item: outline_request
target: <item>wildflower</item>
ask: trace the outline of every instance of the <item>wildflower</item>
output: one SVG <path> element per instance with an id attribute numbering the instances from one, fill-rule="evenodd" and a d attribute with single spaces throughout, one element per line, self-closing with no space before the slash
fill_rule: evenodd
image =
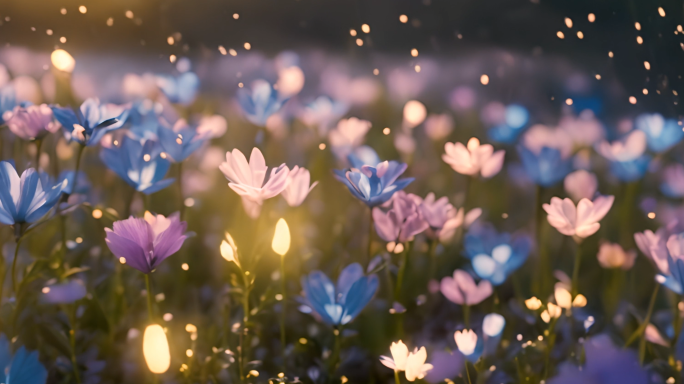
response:
<path id="1" fill-rule="evenodd" d="M 450 115 L 446 114 L 431 114 L 426 120 L 424 124 L 424 128 L 427 135 L 430 139 L 434 141 L 438 141 L 443 139 L 447 137 L 453 130 L 454 123 L 453 119 Z"/>
<path id="2" fill-rule="evenodd" d="M 548 222 L 562 234 L 582 239 L 592 235 L 597 232 L 600 227 L 599 221 L 608 213 L 614 201 L 614 196 L 599 196 L 592 201 L 588 199 L 584 199 L 580 200 L 577 206 L 568 198 L 562 200 L 557 197 L 553 197 L 550 204 L 543 204 L 543 208 L 548 214 Z"/>
<path id="3" fill-rule="evenodd" d="M 272 168 L 269 178 L 265 181 L 268 168 L 265 163 L 263 155 L 258 148 L 253 148 L 249 162 L 238 148 L 226 153 L 226 161 L 221 164 L 219 168 L 224 175 L 229 181 L 229 187 L 243 198 L 243 203 L 247 202 L 245 209 L 249 211 L 251 208 L 252 217 L 258 216 L 263 201 L 276 196 L 282 192 L 288 185 L 289 168 L 283 164 L 276 168 Z"/>
<path id="4" fill-rule="evenodd" d="M 299 116 L 302 121 L 309 126 L 318 126 L 319 135 L 324 136 L 333 122 L 339 119 L 346 114 L 350 107 L 345 103 L 333 100 L 326 96 L 320 96 L 304 107 Z"/>
<path id="5" fill-rule="evenodd" d="M 136 140 L 125 137 L 119 147 L 107 148 L 103 148 L 101 154 L 101 158 L 107 167 L 138 191 L 148 195 L 156 192 L 167 187 L 173 183 L 175 179 L 164 179 L 170 166 L 170 162 L 161 157 L 161 151 L 157 142 L 150 140 Z"/>
<path id="6" fill-rule="evenodd" d="M 193 72 L 187 71 L 176 77 L 167 75 L 156 75 L 156 84 L 159 88 L 169 100 L 170 102 L 185 105 L 189 105 L 193 103 L 196 97 L 200 82 L 199 77 Z"/>
<path id="7" fill-rule="evenodd" d="M 364 276 L 362 266 L 356 262 L 342 269 L 336 287 L 322 271 L 315 271 L 302 278 L 302 285 L 308 306 L 326 323 L 333 326 L 343 325 L 349 323 L 359 314 L 372 298 L 377 290 L 379 282 L 377 275 Z"/>
<path id="8" fill-rule="evenodd" d="M 3 116 L 5 112 L 12 111 L 17 105 L 15 92 L 13 86 L 10 85 L 0 86 L 0 125 L 5 123 Z"/>
<path id="9" fill-rule="evenodd" d="M 484 317 L 482 326 L 484 335 L 492 338 L 500 336 L 502 333 L 506 323 L 505 318 L 499 314 L 495 313 L 490 313 Z"/>
<path id="10" fill-rule="evenodd" d="M 384 240 L 388 242 L 398 242 L 402 243 L 413 239 L 414 236 L 426 230 L 429 225 L 423 218 L 418 209 L 418 206 L 412 196 L 402 191 L 398 191 L 393 197 L 391 201 L 392 207 L 389 211 L 385 212 L 378 207 L 374 208 L 372 212 L 375 228 L 379 236 Z"/>
<path id="11" fill-rule="evenodd" d="M 11 346 L 4 334 L 0 334 L 0 382 L 5 383 L 43 384 L 47 381 L 48 373 L 44 366 L 40 363 L 39 358 L 38 351 L 28 352 L 24 346 L 21 346 L 13 356 Z"/>
<path id="12" fill-rule="evenodd" d="M 634 250 L 626 251 L 618 244 L 603 242 L 600 246 L 597 256 L 599 263 L 603 268 L 612 269 L 619 268 L 623 270 L 629 270 L 634 264 L 636 257 L 636 253 Z"/>
<path id="13" fill-rule="evenodd" d="M 684 132 L 675 119 L 664 119 L 662 115 L 655 113 L 653 114 L 643 114 L 637 117 L 635 121 L 635 126 L 637 130 L 643 131 L 646 135 L 647 143 L 650 150 L 657 153 L 661 153 L 669 149 L 681 141 L 684 137 Z"/>
<path id="14" fill-rule="evenodd" d="M 535 184 L 545 187 L 551 186 L 562 180 L 571 170 L 571 164 L 570 160 L 563 157 L 562 153 L 559 149 L 547 147 L 542 147 L 537 154 L 524 146 L 518 146 L 518 152 L 525 170 L 527 174 Z"/>
<path id="15" fill-rule="evenodd" d="M 407 359 L 405 373 L 407 380 L 412 382 L 416 380 L 416 379 L 421 380 L 425 377 L 426 373 L 434 367 L 430 364 L 426 364 L 427 354 L 425 347 L 421 347 L 420 349 L 416 349 L 410 353 Z"/>
<path id="16" fill-rule="evenodd" d="M 334 153 L 340 158 L 345 158 L 356 148 L 362 144 L 367 133 L 371 127 L 371 123 L 368 121 L 359 119 L 355 117 L 352 117 L 348 119 L 343 119 L 339 121 L 336 128 L 331 130 L 328 135 L 329 142 Z"/>
<path id="17" fill-rule="evenodd" d="M 310 172 L 305 168 L 297 166 L 294 166 L 290 171 L 288 175 L 288 179 L 286 188 L 282 192 L 281 194 L 288 204 L 289 206 L 294 207 L 301 205 L 308 195 L 318 183 L 318 180 L 310 185 Z"/>
<path id="18" fill-rule="evenodd" d="M 590 109 L 585 109 L 576 117 L 570 114 L 562 117 L 559 121 L 558 126 L 571 138 L 572 142 L 575 146 L 584 147 L 592 146 L 592 145 L 605 137 L 605 129 L 599 120 L 595 117 L 594 112 Z"/>
<path id="19" fill-rule="evenodd" d="M 73 109 L 53 106 L 52 109 L 55 119 L 64 127 L 66 139 L 70 141 L 74 140 L 82 145 L 91 146 L 98 144 L 104 135 L 122 127 L 126 121 L 129 113 L 128 108 L 111 104 L 101 104 L 98 98 L 88 98 L 75 112 Z"/>
<path id="20" fill-rule="evenodd" d="M 542 312 L 540 316 L 545 323 L 550 323 L 551 319 L 555 319 L 559 318 L 562 314 L 562 308 L 559 306 L 552 303 L 548 303 L 546 309 Z"/>
<path id="21" fill-rule="evenodd" d="M 195 128 L 190 127 L 184 119 L 179 119 L 171 128 L 164 124 L 160 124 L 157 133 L 161 147 L 169 159 L 174 162 L 182 162 L 202 145 L 204 141 L 200 136 Z"/>
<path id="22" fill-rule="evenodd" d="M 598 187 L 598 182 L 595 174 L 592 173 L 585 170 L 578 170 L 566 175 L 564 182 L 564 188 L 566 192 L 574 201 L 578 201 L 584 198 L 589 199 L 593 199 Z"/>
<path id="23" fill-rule="evenodd" d="M 611 172 L 620 180 L 627 182 L 640 179 L 645 173 L 651 158 L 645 154 L 647 136 L 642 130 L 634 130 L 622 139 L 611 143 L 604 141 L 600 142 L 596 147 L 597 152 L 610 161 Z"/>
<path id="24" fill-rule="evenodd" d="M 85 297 L 87 293 L 86 288 L 82 281 L 74 279 L 64 283 L 60 283 L 47 286 L 42 289 L 43 294 L 41 298 L 42 301 L 53 304 L 71 304 Z"/>
<path id="25" fill-rule="evenodd" d="M 532 297 L 526 300 L 525 299 L 525 304 L 528 309 L 533 311 L 539 309 L 542 305 L 542 301 L 535 297 Z"/>
<path id="26" fill-rule="evenodd" d="M 225 236 L 225 240 L 223 240 L 220 246 L 220 252 L 223 258 L 229 262 L 233 262 L 240 267 L 240 264 L 237 253 L 237 246 L 232 236 L 227 232 L 226 232 Z"/>
<path id="27" fill-rule="evenodd" d="M 172 214 L 168 218 L 160 214 L 156 215 L 146 211 L 143 219 L 132 217 L 114 222 L 113 229 L 105 228 L 106 236 L 105 240 L 109 248 L 116 257 L 125 259 L 125 263 L 146 274 L 150 273 L 158 267 L 161 262 L 179 250 L 187 237 L 186 231 L 187 225 L 185 221 L 180 221 L 178 212 Z"/>
<path id="28" fill-rule="evenodd" d="M 237 94 L 239 102 L 245 116 L 249 121 L 258 126 L 264 127 L 269 117 L 279 111 L 286 100 L 280 100 L 278 91 L 273 88 L 270 83 L 265 80 L 260 79 L 253 82 L 251 89 L 245 88 L 240 88 Z"/>
<path id="29" fill-rule="evenodd" d="M 462 305 L 474 305 L 478 304 L 490 296 L 493 292 L 492 284 L 488 280 L 483 280 L 476 284 L 473 278 L 466 272 L 462 270 L 455 270 L 453 277 L 449 276 L 442 278 L 440 285 L 440 289 L 443 295 L 449 300 L 454 303 Z"/>
<path id="30" fill-rule="evenodd" d="M 41 178 L 38 172 L 32 168 L 25 170 L 20 178 L 12 163 L 1 160 L 0 165 L 0 223 L 11 225 L 26 223 L 33 223 L 42 217 L 57 204 L 62 193 L 67 187 L 69 181 L 65 179 L 54 185 L 48 182 L 46 178 Z"/>
<path id="31" fill-rule="evenodd" d="M 457 172 L 466 175 L 474 176 L 479 173 L 485 178 L 489 178 L 495 176 L 501 169 L 504 161 L 505 151 L 501 150 L 494 152 L 494 147 L 490 144 L 481 145 L 478 139 L 473 137 L 468 142 L 466 147 L 461 142 L 453 143 L 447 142 L 445 145 L 445 154 L 442 155 L 442 159 L 448 164 Z"/>
<path id="32" fill-rule="evenodd" d="M 370 207 L 374 207 L 387 201 L 398 191 L 403 189 L 415 179 L 411 178 L 397 179 L 407 168 L 406 164 L 393 161 L 384 161 L 375 166 L 364 165 L 359 169 L 353 168 L 346 170 L 334 170 L 337 179 L 345 184 L 353 195 Z"/>
<path id="33" fill-rule="evenodd" d="M 565 130 L 558 128 L 551 128 L 540 124 L 538 124 L 533 126 L 527 131 L 522 139 L 523 146 L 538 155 L 544 147 L 548 148 L 557 149 L 560 153 L 562 158 L 566 159 L 569 158 L 572 153 L 573 147 L 573 142 L 571 138 Z"/>
<path id="34" fill-rule="evenodd" d="M 53 121 L 53 112 L 47 104 L 42 104 L 38 106 L 34 105 L 28 106 L 24 108 L 19 106 L 15 107 L 13 110 L 4 112 L 2 118 L 11 131 L 17 136 L 25 140 L 31 140 L 40 139 L 48 133 L 54 133 L 60 128 L 59 124 Z"/>
<path id="35" fill-rule="evenodd" d="M 447 197 L 442 197 L 436 200 L 434 193 L 430 192 L 424 199 L 420 199 L 417 195 L 415 198 L 418 202 L 418 208 L 424 220 L 428 223 L 430 228 L 426 232 L 427 236 L 433 239 L 438 239 L 443 242 L 447 241 L 452 238 L 458 228 L 462 226 L 467 228 L 480 217 L 482 210 L 479 208 L 475 208 L 465 213 L 463 208 L 456 209 L 453 205 L 450 204 Z"/>
<path id="36" fill-rule="evenodd" d="M 663 172 L 663 182 L 660 186 L 660 190 L 667 196 L 673 198 L 679 198 L 684 197 L 684 165 L 676 163 L 666 167 Z"/>
<path id="37" fill-rule="evenodd" d="M 667 244 L 667 240 L 670 235 L 668 227 L 663 227 L 658 229 L 655 233 L 651 230 L 647 230 L 641 233 L 635 233 L 634 238 L 639 249 L 655 264 L 658 269 L 665 277 L 670 275 L 668 259 L 669 255 Z"/>
<path id="38" fill-rule="evenodd" d="M 459 350 L 469 361 L 474 362 L 478 360 L 482 352 L 482 343 L 479 339 L 476 333 L 473 330 L 469 329 L 468 330 L 456 331 L 454 334 L 454 338 L 456 343 Z"/>
<path id="39" fill-rule="evenodd" d="M 526 236 L 519 236 L 513 237 L 507 233 L 499 233 L 490 225 L 483 225 L 471 229 L 466 235 L 464 241 L 465 255 L 471 260 L 475 273 L 481 278 L 487 280 L 496 286 L 502 284 L 508 276 L 525 263 L 531 248 L 531 240 Z"/>
<path id="40" fill-rule="evenodd" d="M 224 116 L 218 115 L 213 115 L 209 116 L 205 116 L 201 118 L 199 124 L 196 129 L 197 137 L 202 139 L 207 140 L 220 137 L 224 135 L 227 129 L 227 122 Z"/>
<path id="41" fill-rule="evenodd" d="M 409 355 L 409 351 L 407 346 L 400 340 L 397 342 L 391 342 L 390 350 L 392 357 L 382 356 L 380 358 L 381 363 L 387 367 L 396 371 L 404 371 L 406 368 L 406 363 Z"/>

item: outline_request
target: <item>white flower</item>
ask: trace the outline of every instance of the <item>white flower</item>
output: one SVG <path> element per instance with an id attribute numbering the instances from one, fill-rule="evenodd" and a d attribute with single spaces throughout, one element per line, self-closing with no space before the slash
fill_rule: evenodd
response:
<path id="1" fill-rule="evenodd" d="M 478 139 L 473 137 L 467 142 L 467 147 L 459 142 L 455 143 L 447 142 L 445 145 L 445 154 L 442 155 L 442 159 L 448 164 L 457 172 L 466 175 L 476 175 L 479 173 L 485 178 L 489 178 L 494 176 L 501 170 L 504 160 L 505 150 L 494 151 L 493 145 L 487 144 L 481 145 Z"/>
<path id="2" fill-rule="evenodd" d="M 301 205 L 311 191 L 318 183 L 318 180 L 310 185 L 310 173 L 306 168 L 295 166 L 289 171 L 287 186 L 281 193 L 281 194 L 288 204 L 289 206 L 294 207 Z"/>
<path id="3" fill-rule="evenodd" d="M 562 200 L 556 196 L 552 198 L 550 204 L 544 204 L 543 208 L 548 214 L 548 222 L 561 233 L 568 236 L 575 236 L 579 238 L 585 238 L 592 235 L 597 232 L 600 227 L 599 221 L 606 215 L 612 206 L 614 200 L 614 196 L 598 196 L 593 202 L 587 199 L 580 200 L 576 207 L 569 197 Z"/>
<path id="4" fill-rule="evenodd" d="M 414 381 L 417 379 L 423 379 L 426 373 L 433 368 L 432 364 L 426 364 L 427 354 L 425 347 L 421 347 L 420 349 L 416 349 L 410 353 L 406 362 L 405 373 L 407 381 Z"/>
<path id="5" fill-rule="evenodd" d="M 502 315 L 495 313 L 489 313 L 483 320 L 483 324 L 482 326 L 484 334 L 489 337 L 495 337 L 499 336 L 502 332 L 504 328 L 506 323 L 505 319 Z"/>
<path id="6" fill-rule="evenodd" d="M 458 348 L 461 353 L 466 356 L 473 354 L 477 346 L 478 337 L 476 333 L 472 330 L 465 330 L 461 331 L 455 331 L 454 338 Z"/>
<path id="7" fill-rule="evenodd" d="M 408 347 L 400 340 L 397 342 L 391 342 L 390 350 L 392 357 L 382 356 L 380 358 L 381 363 L 387 367 L 396 371 L 403 371 L 406 369 L 406 365 L 409 354 Z"/>

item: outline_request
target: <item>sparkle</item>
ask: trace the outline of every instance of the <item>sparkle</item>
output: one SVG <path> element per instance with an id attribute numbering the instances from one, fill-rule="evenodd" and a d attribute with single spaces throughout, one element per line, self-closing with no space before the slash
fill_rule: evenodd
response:
<path id="1" fill-rule="evenodd" d="M 648 218 L 651 219 L 655 219 L 656 215 L 655 212 L 649 212 L 647 215 Z"/>
<path id="2" fill-rule="evenodd" d="M 417 57 L 419 54 L 418 50 L 415 48 L 413 48 L 410 53 L 411 53 L 412 58 L 413 57 Z"/>
<path id="3" fill-rule="evenodd" d="M 186 351 L 186 355 L 187 357 L 191 357 L 195 354 L 194 353 L 191 349 L 187 349 Z"/>
<path id="4" fill-rule="evenodd" d="M 240 16 L 239 15 L 238 13 L 235 13 L 232 15 L 233 19 L 238 20 Z"/>
<path id="5" fill-rule="evenodd" d="M 283 299 L 283 295 L 279 293 L 280 294 L 276 294 L 275 297 L 275 299 L 278 301 L 282 301 Z"/>
<path id="6" fill-rule="evenodd" d="M 408 21 L 408 16 L 403 14 L 399 16 L 399 21 L 402 23 L 407 23 Z"/>
<path id="7" fill-rule="evenodd" d="M 363 40 L 359 38 L 357 38 L 356 41 L 357 46 L 363 46 Z"/>
<path id="8" fill-rule="evenodd" d="M 189 265 L 187 263 L 183 263 L 181 266 L 181 267 L 184 271 L 188 271 L 189 269 Z"/>
<path id="9" fill-rule="evenodd" d="M 591 13 L 589 14 L 588 15 L 588 21 L 592 23 L 596 20 L 596 18 L 595 14 Z"/>
<path id="10" fill-rule="evenodd" d="M 579 31 L 577 32 L 577 36 L 579 39 L 583 39 L 584 37 L 584 36 L 583 32 Z"/>
<path id="11" fill-rule="evenodd" d="M 377 74 L 378 76 L 380 72 L 379 69 L 375 68 L 373 71 L 373 74 L 377 76 Z"/>
<path id="12" fill-rule="evenodd" d="M 370 33 L 370 26 L 368 24 L 364 24 L 361 26 L 361 30 L 365 33 Z"/>
<path id="13" fill-rule="evenodd" d="M 66 15 L 67 13 L 67 9 L 65 8 L 61 8 L 60 12 L 62 15 Z"/>
<path id="14" fill-rule="evenodd" d="M 635 29 L 637 30 L 641 30 L 641 24 L 639 22 L 635 22 Z"/>
<path id="15" fill-rule="evenodd" d="M 175 63 L 177 59 L 176 55 L 172 55 L 174 54 L 170 55 L 169 60 L 171 63 Z"/>
<path id="16" fill-rule="evenodd" d="M 648 95 L 648 91 L 645 87 L 642 91 L 642 92 L 644 95 Z"/>
<path id="17" fill-rule="evenodd" d="M 79 6 L 79 12 L 83 14 L 85 14 L 87 11 L 87 7 L 83 5 Z"/>
<path id="18" fill-rule="evenodd" d="M 237 55 L 237 51 L 236 50 L 231 48 L 232 49 L 228 49 L 230 50 L 228 51 L 231 56 L 235 56 Z"/>
<path id="19" fill-rule="evenodd" d="M 218 48 L 219 52 L 223 55 L 226 55 L 227 54 L 227 50 L 223 46 L 219 46 Z"/>
<path id="20" fill-rule="evenodd" d="M 42 293 L 46 294 L 50 292 L 51 288 L 50 290 L 50 287 L 45 287 L 42 289 Z"/>
<path id="21" fill-rule="evenodd" d="M 145 162 L 149 162 L 151 159 L 151 158 L 150 154 L 145 154 L 143 157 L 143 158 Z"/>
<path id="22" fill-rule="evenodd" d="M 132 19 L 134 18 L 134 14 L 131 10 L 127 10 L 125 13 L 125 15 L 128 19 Z"/>
<path id="23" fill-rule="evenodd" d="M 60 37 L 60 42 L 63 44 L 67 42 L 67 41 L 66 37 Z"/>
<path id="24" fill-rule="evenodd" d="M 326 148 L 326 144 L 324 143 L 320 143 L 318 147 L 320 151 L 321 150 L 325 150 Z"/>
<path id="25" fill-rule="evenodd" d="M 611 51 L 609 51 L 608 54 L 609 57 L 612 58 L 614 57 L 614 53 Z"/>
<path id="26" fill-rule="evenodd" d="M 167 36 L 167 41 L 168 45 L 174 45 L 175 41 L 174 37 L 170 36 L 168 38 Z"/>
<path id="27" fill-rule="evenodd" d="M 47 29 L 46 32 L 47 35 L 49 36 L 53 35 L 53 30 L 51 29 Z"/>
<path id="28" fill-rule="evenodd" d="M 596 74 L 595 77 L 597 80 L 601 80 L 601 75 L 600 74 Z"/>
<path id="29" fill-rule="evenodd" d="M 387 127 L 383 129 L 383 134 L 385 135 L 389 135 L 391 131 L 389 127 Z"/>
<path id="30" fill-rule="evenodd" d="M 632 96 L 630 96 L 629 99 L 630 104 L 636 104 L 637 102 L 637 101 L 636 97 Z"/>
<path id="31" fill-rule="evenodd" d="M 567 105 L 571 105 L 573 104 L 573 100 L 570 98 L 569 98 L 565 100 L 565 102 Z"/>
<path id="32" fill-rule="evenodd" d="M 251 44 L 249 42 L 245 42 L 244 45 L 244 49 L 246 50 L 250 50 L 251 48 Z"/>
<path id="33" fill-rule="evenodd" d="M 481 84 L 486 85 L 489 83 L 489 76 L 485 74 L 483 74 L 482 76 L 481 74 L 480 80 Z"/>
<path id="34" fill-rule="evenodd" d="M 103 214 L 102 210 L 98 209 L 94 209 L 92 213 L 92 217 L 96 219 L 100 219 L 103 215 Z"/>
<path id="35" fill-rule="evenodd" d="M 418 73 L 420 73 L 421 69 L 420 65 L 415 65 L 414 70 Z"/>
<path id="36" fill-rule="evenodd" d="M 189 197 L 184 200 L 184 205 L 187 207 L 193 207 L 195 204 L 195 200 L 193 198 Z"/>
<path id="37" fill-rule="evenodd" d="M 661 7 L 659 7 L 658 10 L 658 12 L 661 17 L 665 17 L 666 15 L 665 10 Z"/>
<path id="38" fill-rule="evenodd" d="M 357 36 L 357 31 L 354 29 L 350 29 L 350 32 L 349 32 L 351 36 Z"/>
<path id="39" fill-rule="evenodd" d="M 111 17 L 107 19 L 106 24 L 106 25 L 112 27 L 114 23 L 114 19 Z"/>
<path id="40" fill-rule="evenodd" d="M 562 31 L 558 31 L 557 33 L 557 37 L 561 39 L 565 39 L 563 38 L 565 37 L 563 32 Z"/>
<path id="41" fill-rule="evenodd" d="M 650 70 L 651 68 L 651 66 L 649 62 L 648 61 L 644 61 L 644 66 L 646 70 Z"/>
<path id="42" fill-rule="evenodd" d="M 571 19 L 567 17 L 564 20 L 565 24 L 568 28 L 572 28 L 573 27 L 573 23 Z"/>
<path id="43" fill-rule="evenodd" d="M 638 44 L 643 44 L 643 38 L 641 36 L 637 36 L 637 38 L 636 39 Z"/>
<path id="44" fill-rule="evenodd" d="M 119 260 L 119 261 L 121 264 L 125 264 L 126 263 L 126 259 L 124 257 L 120 257 Z"/>

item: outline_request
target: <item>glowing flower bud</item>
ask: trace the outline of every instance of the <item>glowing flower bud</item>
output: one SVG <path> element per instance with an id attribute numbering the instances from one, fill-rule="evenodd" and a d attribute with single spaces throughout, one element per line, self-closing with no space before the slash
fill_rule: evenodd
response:
<path id="1" fill-rule="evenodd" d="M 155 374 L 161 374 L 166 372 L 170 366 L 170 353 L 167 338 L 162 327 L 156 323 L 148 326 L 145 330 L 143 338 L 143 355 L 150 371 Z"/>
<path id="2" fill-rule="evenodd" d="M 476 333 L 472 330 L 465 330 L 461 331 L 455 331 L 454 338 L 458 348 L 461 353 L 466 356 L 470 355 L 474 353 L 477 346 L 478 337 Z"/>
<path id="3" fill-rule="evenodd" d="M 555 288 L 554 295 L 557 305 L 562 308 L 568 309 L 572 307 L 572 295 L 568 290 L 561 286 L 557 284 Z"/>
<path id="4" fill-rule="evenodd" d="M 237 247 L 231 235 L 226 231 L 226 239 L 221 242 L 220 248 L 220 252 L 223 258 L 230 262 L 235 262 L 238 266 L 240 265 L 239 261 L 237 257 Z"/>
<path id="5" fill-rule="evenodd" d="M 73 57 L 66 51 L 62 49 L 58 49 L 53 51 L 51 55 L 51 61 L 54 67 L 59 70 L 65 72 L 69 73 L 73 72 L 75 65 L 75 61 Z"/>
<path id="6" fill-rule="evenodd" d="M 382 364 L 391 369 L 398 371 L 404 371 L 406 368 L 406 363 L 409 355 L 409 351 L 407 346 L 400 340 L 397 342 L 391 342 L 390 350 L 392 357 L 390 358 L 386 356 L 381 356 L 380 360 Z"/>
<path id="7" fill-rule="evenodd" d="M 282 218 L 277 222 L 274 236 L 272 242 L 272 248 L 274 252 L 284 257 L 288 251 L 290 247 L 290 233 L 289 228 L 285 220 Z"/>
<path id="8" fill-rule="evenodd" d="M 572 306 L 574 307 L 581 308 L 587 305 L 587 300 L 585 296 L 581 294 L 578 294 L 573 301 Z"/>
<path id="9" fill-rule="evenodd" d="M 540 300 L 534 296 L 529 299 L 525 300 L 525 304 L 528 309 L 531 310 L 536 310 L 540 308 L 542 304 L 541 300 Z"/>

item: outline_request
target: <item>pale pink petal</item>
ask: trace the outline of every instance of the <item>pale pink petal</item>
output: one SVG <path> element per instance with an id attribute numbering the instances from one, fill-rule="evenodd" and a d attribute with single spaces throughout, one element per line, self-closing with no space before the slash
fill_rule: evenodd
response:
<path id="1" fill-rule="evenodd" d="M 505 154 L 505 150 L 500 150 L 496 152 L 488 159 L 482 164 L 481 173 L 482 177 L 489 178 L 494 176 L 499 173 L 502 168 L 504 162 Z"/>

